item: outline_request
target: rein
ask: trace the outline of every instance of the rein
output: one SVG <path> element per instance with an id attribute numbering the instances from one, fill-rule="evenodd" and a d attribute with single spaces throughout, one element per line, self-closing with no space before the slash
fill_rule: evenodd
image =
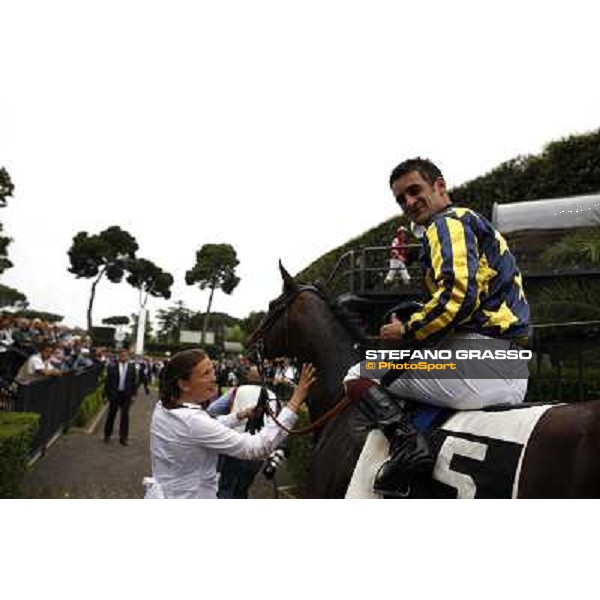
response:
<path id="1" fill-rule="evenodd" d="M 274 303 L 273 310 L 265 319 L 257 331 L 253 335 L 250 340 L 264 389 L 265 383 L 263 366 L 264 336 L 284 312 L 284 346 L 289 349 L 289 335 L 288 308 L 299 294 L 306 291 L 311 291 L 323 299 L 323 294 L 317 287 L 310 285 L 301 285 L 292 294 L 283 297 Z M 262 410 L 282 429 L 291 435 L 306 435 L 312 433 L 343 412 L 352 404 L 343 391 L 341 396 L 334 406 L 315 421 L 308 426 L 297 429 L 289 429 L 278 420 L 276 415 L 271 409 L 268 402 L 263 402 Z"/>
<path id="2" fill-rule="evenodd" d="M 344 393 L 338 402 L 328 411 L 313 423 L 303 428 L 295 429 L 289 429 L 279 421 L 268 405 L 266 406 L 265 410 L 268 416 L 273 419 L 276 425 L 291 435 L 305 435 L 315 431 L 332 419 L 340 414 L 350 406 L 351 402 Z"/>

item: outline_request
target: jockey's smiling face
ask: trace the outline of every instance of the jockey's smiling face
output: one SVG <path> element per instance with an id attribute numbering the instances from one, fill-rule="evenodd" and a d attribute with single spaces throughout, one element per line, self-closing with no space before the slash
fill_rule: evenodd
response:
<path id="1" fill-rule="evenodd" d="M 431 184 L 417 171 L 411 171 L 393 182 L 391 188 L 397 202 L 409 219 L 415 223 L 421 225 L 425 224 L 436 214 L 450 204 L 450 199 L 447 193 L 444 179 L 438 178 Z"/>

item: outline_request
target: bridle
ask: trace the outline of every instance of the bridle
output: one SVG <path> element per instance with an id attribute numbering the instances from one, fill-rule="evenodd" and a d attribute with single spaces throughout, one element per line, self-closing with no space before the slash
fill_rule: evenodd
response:
<path id="1" fill-rule="evenodd" d="M 315 294 L 328 304 L 328 300 L 320 289 L 313 285 L 299 285 L 290 293 L 285 293 L 273 302 L 269 312 L 259 327 L 250 338 L 249 343 L 252 359 L 257 365 L 261 378 L 263 387 L 265 387 L 265 382 L 263 365 L 264 361 L 264 337 L 283 314 L 283 329 L 284 347 L 289 349 L 290 345 L 289 309 L 298 295 L 307 291 Z M 312 433 L 343 412 L 350 406 L 351 402 L 347 397 L 343 388 L 340 396 L 332 408 L 308 426 L 297 429 L 289 429 L 278 420 L 276 415 L 270 407 L 268 401 L 263 401 L 261 406 L 257 405 L 257 409 L 267 414 L 280 428 L 293 435 L 303 435 Z"/>
<path id="2" fill-rule="evenodd" d="M 265 357 L 261 354 L 264 350 L 264 336 L 273 326 L 279 319 L 282 314 L 284 314 L 283 324 L 284 330 L 284 346 L 289 347 L 290 338 L 289 333 L 289 308 L 300 294 L 308 291 L 316 294 L 322 299 L 326 301 L 326 299 L 321 291 L 315 285 L 299 285 L 290 293 L 285 293 L 271 303 L 269 312 L 257 330 L 254 332 L 249 341 L 250 348 L 261 353 L 260 359 Z M 257 365 L 262 376 L 262 359 Z"/>

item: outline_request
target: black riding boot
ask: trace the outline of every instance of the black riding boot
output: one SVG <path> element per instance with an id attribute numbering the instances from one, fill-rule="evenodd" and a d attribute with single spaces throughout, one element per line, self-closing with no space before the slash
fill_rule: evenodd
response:
<path id="1" fill-rule="evenodd" d="M 424 435 L 414 430 L 402 400 L 395 397 L 386 390 L 378 386 L 374 386 L 368 389 L 359 405 L 362 411 L 385 435 L 390 445 L 390 457 L 379 469 L 374 482 L 374 491 L 382 495 L 400 497 L 406 497 L 410 494 L 412 477 L 416 474 L 431 474 L 434 463 L 428 443 Z"/>

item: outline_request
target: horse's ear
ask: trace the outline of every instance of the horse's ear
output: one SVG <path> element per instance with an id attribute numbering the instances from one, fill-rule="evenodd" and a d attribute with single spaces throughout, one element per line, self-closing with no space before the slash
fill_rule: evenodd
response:
<path id="1" fill-rule="evenodd" d="M 283 266 L 281 260 L 279 260 L 279 267 L 284 284 L 283 288 L 285 293 L 287 293 L 297 290 L 298 285 L 290 274 L 286 270 Z"/>

